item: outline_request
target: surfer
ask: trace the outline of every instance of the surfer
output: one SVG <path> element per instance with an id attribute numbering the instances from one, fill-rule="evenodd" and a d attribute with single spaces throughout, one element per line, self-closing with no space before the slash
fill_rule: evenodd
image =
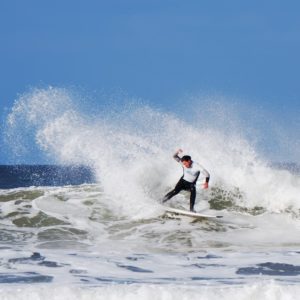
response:
<path id="1" fill-rule="evenodd" d="M 176 161 L 182 164 L 183 170 L 183 175 L 180 179 L 176 185 L 174 189 L 165 195 L 162 201 L 164 203 L 180 192 L 180 191 L 185 190 L 190 191 L 190 211 L 194 212 L 194 207 L 196 196 L 196 183 L 201 171 L 205 176 L 205 182 L 202 187 L 207 190 L 210 177 L 209 172 L 198 163 L 193 161 L 189 155 L 185 155 L 180 158 L 178 154 L 184 152 L 179 148 L 173 156 Z"/>

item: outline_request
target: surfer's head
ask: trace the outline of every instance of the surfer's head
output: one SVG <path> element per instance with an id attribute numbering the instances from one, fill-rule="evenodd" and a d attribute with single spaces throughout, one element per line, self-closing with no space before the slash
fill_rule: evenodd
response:
<path id="1" fill-rule="evenodd" d="M 188 168 L 191 167 L 192 163 L 191 156 L 187 155 L 184 155 L 181 159 L 182 164 L 186 167 Z"/>

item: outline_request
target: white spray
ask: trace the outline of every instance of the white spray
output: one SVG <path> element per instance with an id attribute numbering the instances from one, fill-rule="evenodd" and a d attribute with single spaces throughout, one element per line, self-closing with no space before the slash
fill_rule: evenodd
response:
<path id="1" fill-rule="evenodd" d="M 49 157 L 52 162 L 63 164 L 85 164 L 93 167 L 100 183 L 109 200 L 109 204 L 113 209 L 125 214 L 137 217 L 151 215 L 158 207 L 157 203 L 164 193 L 176 183 L 181 173 L 180 167 L 172 158 L 173 153 L 179 146 L 211 172 L 211 185 L 220 184 L 226 188 L 238 187 L 244 193 L 239 205 L 248 207 L 261 206 L 270 211 L 280 211 L 291 209 L 297 212 L 300 208 L 300 178 L 287 172 L 272 169 L 259 157 L 255 150 L 242 135 L 233 134 L 205 125 L 205 130 L 202 121 L 183 121 L 171 114 L 161 112 L 145 105 L 125 105 L 116 112 L 105 110 L 91 109 L 92 113 L 83 113 L 69 90 L 58 88 L 48 88 L 44 89 L 35 89 L 23 95 L 16 101 L 7 121 L 7 139 L 15 153 L 21 155 L 32 142 Z"/>

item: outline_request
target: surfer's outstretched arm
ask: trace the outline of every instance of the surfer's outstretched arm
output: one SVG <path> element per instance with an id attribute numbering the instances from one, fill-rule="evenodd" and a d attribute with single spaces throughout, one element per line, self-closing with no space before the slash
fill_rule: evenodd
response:
<path id="1" fill-rule="evenodd" d="M 181 159 L 178 155 L 178 154 L 183 152 L 182 149 L 178 149 L 174 154 L 173 157 L 177 162 L 181 162 Z"/>

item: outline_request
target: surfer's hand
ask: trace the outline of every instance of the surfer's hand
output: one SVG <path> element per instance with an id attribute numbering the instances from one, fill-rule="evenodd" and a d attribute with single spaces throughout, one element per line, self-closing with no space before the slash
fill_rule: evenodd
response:
<path id="1" fill-rule="evenodd" d="M 178 149 L 177 152 L 177 154 L 182 153 L 184 151 L 182 149 Z"/>
<path id="2" fill-rule="evenodd" d="M 202 185 L 203 189 L 208 189 L 208 182 L 206 182 Z"/>

